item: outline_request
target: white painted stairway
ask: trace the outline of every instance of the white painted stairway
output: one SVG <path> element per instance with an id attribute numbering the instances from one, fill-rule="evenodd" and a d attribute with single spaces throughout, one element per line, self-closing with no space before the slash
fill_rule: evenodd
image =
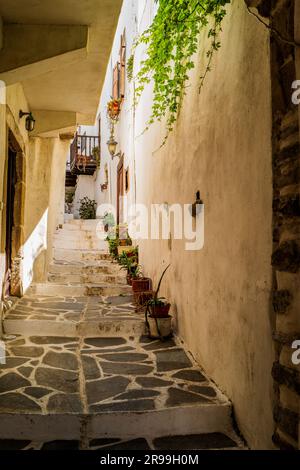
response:
<path id="1" fill-rule="evenodd" d="M 34 283 L 31 287 L 29 294 L 46 295 L 79 296 L 99 296 L 131 294 L 131 288 L 127 286 L 125 273 L 121 271 L 119 265 L 113 265 L 109 260 L 107 242 L 98 238 L 97 233 L 98 220 L 70 220 L 59 229 L 54 236 L 53 251 L 53 260 L 49 270 L 48 279 L 46 283 Z"/>

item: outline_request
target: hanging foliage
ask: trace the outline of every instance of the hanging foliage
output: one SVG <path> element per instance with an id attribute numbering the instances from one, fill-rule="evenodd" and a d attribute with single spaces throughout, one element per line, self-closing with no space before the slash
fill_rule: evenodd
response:
<path id="1" fill-rule="evenodd" d="M 218 37 L 223 19 L 226 13 L 225 7 L 231 0 L 154 0 L 159 3 L 157 13 L 152 24 L 136 41 L 133 48 L 133 52 L 127 63 L 128 80 L 134 79 L 136 83 L 136 104 L 144 90 L 146 85 L 153 81 L 154 89 L 152 111 L 147 127 L 156 121 L 160 121 L 167 115 L 167 129 L 165 141 L 173 128 L 185 94 L 190 70 L 195 67 L 193 58 L 199 47 L 199 35 L 202 30 L 206 30 L 210 43 L 205 53 L 207 60 L 206 68 L 200 80 L 199 91 L 202 87 L 204 80 L 210 68 L 213 55 L 220 47 Z M 147 58 L 141 62 L 140 69 L 135 77 L 133 76 L 134 66 L 134 51 L 141 43 L 147 46 Z"/>

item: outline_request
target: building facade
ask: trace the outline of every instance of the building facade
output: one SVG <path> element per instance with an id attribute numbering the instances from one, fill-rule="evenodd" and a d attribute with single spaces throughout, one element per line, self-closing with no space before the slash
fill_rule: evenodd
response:
<path id="1" fill-rule="evenodd" d="M 299 225 L 299 125 L 298 108 L 291 102 L 292 84 L 296 77 L 296 68 L 294 22 L 298 29 L 296 2 L 276 2 L 271 12 L 268 2 L 234 0 L 228 8 L 221 35 L 221 49 L 216 55 L 202 91 L 198 92 L 199 79 L 205 66 L 205 58 L 197 55 L 188 90 L 174 130 L 163 147 L 164 123 L 155 123 L 144 133 L 152 104 L 151 85 L 146 89 L 136 107 L 134 98 L 135 80 L 129 81 L 124 70 L 135 40 L 152 23 L 157 7 L 155 0 L 125 0 L 123 6 L 106 75 L 97 116 L 101 127 L 101 167 L 91 179 L 100 217 L 111 205 L 118 223 L 130 222 L 130 206 L 140 203 L 150 210 L 152 204 L 159 204 L 163 211 L 171 211 L 174 204 L 194 204 L 198 190 L 205 207 L 205 241 L 202 250 L 186 250 L 186 240 L 176 239 L 172 225 L 165 240 L 137 239 L 143 272 L 157 282 L 164 265 L 172 264 L 161 292 L 171 301 L 176 330 L 196 359 L 233 402 L 236 422 L 251 448 L 296 447 L 298 438 L 299 396 L 299 373 L 291 361 L 293 340 L 299 333 L 299 260 L 299 233 L 295 230 L 283 230 L 283 217 L 292 217 L 282 210 L 283 200 L 295 200 L 293 218 L 285 227 Z M 121 112 L 114 131 L 118 155 L 112 159 L 107 147 L 111 132 L 107 116 L 107 104 L 113 98 L 120 98 Z M 276 145 L 287 146 L 286 157 L 293 161 L 291 169 L 277 162 Z M 138 72 L 146 51 L 141 46 L 135 50 L 134 75 Z M 276 306 L 282 296 L 289 299 L 283 312 Z M 295 268 L 286 260 L 293 248 Z M 291 135 L 295 154 L 290 154 L 291 141 L 279 140 Z M 279 35 L 290 39 L 289 47 L 279 40 Z M 274 136 L 275 123 L 280 129 Z M 276 210 L 278 199 L 281 209 Z M 279 17 L 286 19 L 281 25 Z"/>

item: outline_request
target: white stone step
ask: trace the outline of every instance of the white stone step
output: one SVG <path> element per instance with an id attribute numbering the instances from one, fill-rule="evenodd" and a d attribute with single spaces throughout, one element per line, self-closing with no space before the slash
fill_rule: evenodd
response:
<path id="1" fill-rule="evenodd" d="M 65 320 L 63 322 L 37 319 L 22 319 L 18 318 L 14 319 L 10 318 L 4 320 L 4 327 L 7 335 L 42 336 L 73 337 L 77 335 L 95 337 L 123 337 L 134 336 L 138 337 L 146 333 L 144 318 L 142 315 L 140 319 L 132 318 L 127 318 L 126 321 L 112 318 L 99 318 L 99 320 L 81 320 L 79 321 Z"/>
<path id="2" fill-rule="evenodd" d="M 107 248 L 107 243 L 101 240 L 93 239 L 76 240 L 60 239 L 54 239 L 53 242 L 53 248 L 56 249 L 63 249 L 86 250 L 106 250 Z"/>
<path id="3" fill-rule="evenodd" d="M 84 250 L 80 249 L 76 250 L 72 249 L 68 249 L 56 248 L 53 256 L 54 260 L 59 261 L 80 262 L 108 260 L 111 258 L 107 250 Z"/>
<path id="4" fill-rule="evenodd" d="M 126 295 L 131 295 L 132 291 L 131 287 L 124 284 L 88 284 L 80 285 L 82 284 L 75 284 L 71 285 L 52 283 L 33 283 L 29 289 L 28 294 L 34 294 L 45 296 L 73 296 L 77 297 L 84 296 L 103 296 Z"/>
<path id="5" fill-rule="evenodd" d="M 112 274 L 106 274 L 100 273 L 96 274 L 86 273 L 78 273 L 74 274 L 66 273 L 48 273 L 48 282 L 62 284 L 102 284 L 106 283 L 110 284 L 122 284 L 122 285 L 127 283 L 126 276 L 120 274 L 116 275 Z"/>
<path id="6" fill-rule="evenodd" d="M 86 265 L 82 265 L 78 264 L 79 265 L 56 263 L 52 263 L 49 268 L 49 274 L 81 274 L 79 275 L 86 274 L 106 274 L 117 275 L 125 272 L 121 270 L 119 264 L 114 264 L 108 261 L 97 261 L 93 263 L 91 262 Z"/>
<path id="7" fill-rule="evenodd" d="M 94 220 L 90 220 L 72 219 L 74 220 L 70 220 L 63 224 L 63 228 L 67 229 L 68 230 L 95 230 L 97 226 L 98 227 L 99 227 L 103 226 L 102 221 L 98 219 Z"/>
<path id="8" fill-rule="evenodd" d="M 129 412 L 108 412 L 82 415 L 78 413 L 56 413 L 43 415 L 30 413 L 0 413 L 0 439 L 10 439 L 31 440 L 40 442 L 52 440 L 80 440 L 84 423 L 88 439 L 114 438 L 131 439 L 146 435 L 155 438 L 162 436 L 204 434 L 217 432 L 232 436 L 231 407 L 228 403 L 214 405 L 182 406 L 174 408 L 151 411 Z"/>

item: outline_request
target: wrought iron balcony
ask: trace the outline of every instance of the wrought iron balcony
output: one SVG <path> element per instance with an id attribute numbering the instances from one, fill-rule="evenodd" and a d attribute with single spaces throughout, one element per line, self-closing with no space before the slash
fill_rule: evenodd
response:
<path id="1" fill-rule="evenodd" d="M 80 135 L 76 133 L 74 140 L 71 145 L 70 150 L 70 170 L 72 174 L 77 175 L 93 175 L 95 171 L 100 164 L 100 154 L 99 137 L 95 136 Z"/>

